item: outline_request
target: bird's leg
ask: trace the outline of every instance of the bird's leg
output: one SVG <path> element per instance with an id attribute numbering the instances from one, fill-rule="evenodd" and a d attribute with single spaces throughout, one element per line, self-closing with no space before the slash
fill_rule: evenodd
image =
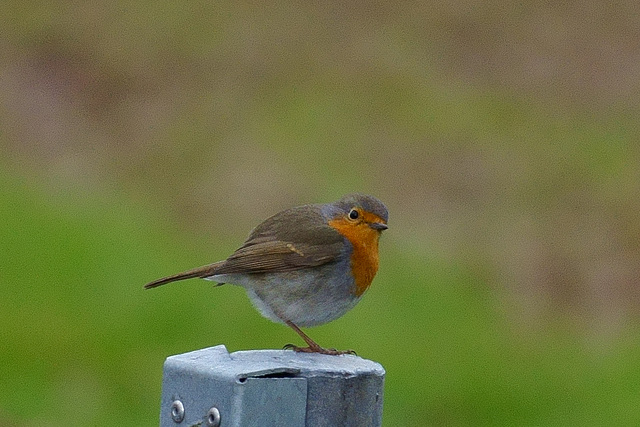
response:
<path id="1" fill-rule="evenodd" d="M 325 354 L 329 355 L 352 354 L 356 353 L 350 350 L 346 351 L 339 351 L 335 349 L 325 349 L 321 347 L 316 343 L 297 326 L 292 322 L 286 319 L 285 323 L 301 336 L 302 339 L 307 343 L 308 347 L 299 347 L 289 344 L 284 347 L 287 349 L 291 349 L 296 352 L 317 353 Z"/>
<path id="2" fill-rule="evenodd" d="M 291 327 L 294 331 L 300 335 L 302 339 L 306 342 L 309 347 L 305 348 L 295 347 L 297 346 L 290 346 L 294 351 L 311 352 L 322 352 L 323 349 L 316 343 L 298 327 L 291 321 L 287 320 L 286 324 Z"/>

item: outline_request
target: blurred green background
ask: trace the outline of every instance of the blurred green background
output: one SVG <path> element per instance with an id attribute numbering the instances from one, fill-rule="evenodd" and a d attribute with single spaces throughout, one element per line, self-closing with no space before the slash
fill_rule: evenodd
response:
<path id="1" fill-rule="evenodd" d="M 390 226 L 381 243 L 381 268 L 365 299 L 342 319 L 308 331 L 321 345 L 356 349 L 360 356 L 381 362 L 387 370 L 384 426 L 467 425 L 640 425 L 640 156 L 638 140 L 640 104 L 640 19 L 635 1 L 506 4 L 502 2 L 299 2 L 161 2 L 4 1 L 0 22 L 0 426 L 157 426 L 162 364 L 166 356 L 224 343 L 230 351 L 279 347 L 299 340 L 291 330 L 260 318 L 240 288 L 190 281 L 147 292 L 141 286 L 152 279 L 224 258 L 242 243 L 251 228 L 269 215 L 297 204 L 332 201 L 353 190 L 373 194 L 389 206 Z"/>

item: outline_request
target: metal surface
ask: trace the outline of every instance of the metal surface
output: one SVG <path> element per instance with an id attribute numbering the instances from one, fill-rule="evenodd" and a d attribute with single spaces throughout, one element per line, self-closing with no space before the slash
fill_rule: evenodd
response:
<path id="1" fill-rule="evenodd" d="M 317 354 L 298 353 L 282 350 L 266 350 L 244 351 L 229 354 L 224 345 L 213 347 L 170 357 L 165 361 L 162 391 L 160 425 L 164 427 L 189 426 L 249 427 L 260 426 L 322 427 L 357 426 L 375 427 L 381 425 L 385 371 L 380 364 L 351 355 L 332 356 Z M 179 422 L 174 421 L 174 401 L 180 401 L 183 406 L 183 420 Z"/>

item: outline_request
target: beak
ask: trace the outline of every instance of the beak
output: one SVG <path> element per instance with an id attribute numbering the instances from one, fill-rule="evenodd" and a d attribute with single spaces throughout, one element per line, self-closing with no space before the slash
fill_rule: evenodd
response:
<path id="1" fill-rule="evenodd" d="M 388 227 L 386 224 L 378 222 L 375 222 L 368 224 L 370 228 L 371 228 L 375 230 L 382 231 L 388 229 Z"/>

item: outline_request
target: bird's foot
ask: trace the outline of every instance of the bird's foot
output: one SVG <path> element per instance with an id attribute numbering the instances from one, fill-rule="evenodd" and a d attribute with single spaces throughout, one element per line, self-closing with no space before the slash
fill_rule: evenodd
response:
<path id="1" fill-rule="evenodd" d="M 288 349 L 292 350 L 296 352 L 311 353 L 316 353 L 330 355 L 343 355 L 341 354 L 357 355 L 355 351 L 349 350 L 342 351 L 334 349 L 326 349 L 319 346 L 318 345 L 305 347 L 299 347 L 292 344 L 288 344 L 284 346 L 284 349 Z"/>

